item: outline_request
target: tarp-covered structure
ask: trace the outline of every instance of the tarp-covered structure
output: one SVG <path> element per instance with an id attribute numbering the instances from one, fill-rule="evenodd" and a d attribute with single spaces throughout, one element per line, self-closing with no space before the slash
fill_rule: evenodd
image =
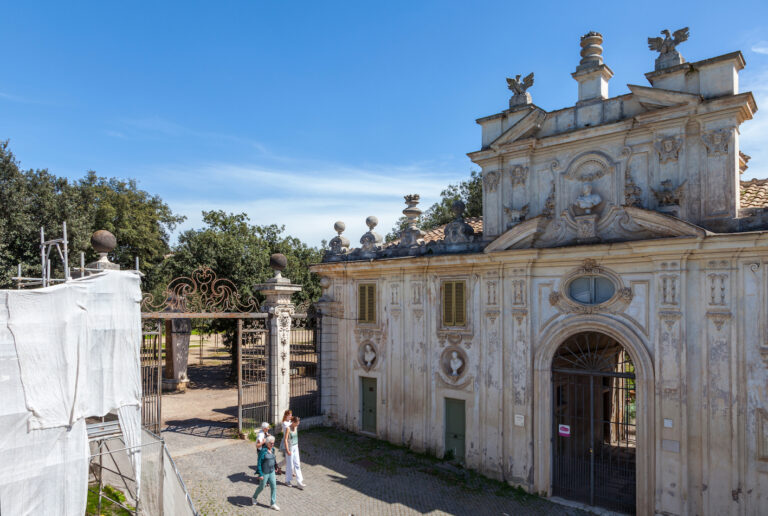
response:
<path id="1" fill-rule="evenodd" d="M 85 418 L 104 416 L 111 412 L 118 414 L 123 439 L 137 479 L 141 477 L 141 394 L 140 361 L 141 330 L 140 309 L 140 278 L 136 272 L 107 271 L 52 287 L 30 290 L 0 290 L 0 514 L 12 516 L 36 514 L 78 516 L 85 514 L 90 453 Z"/>

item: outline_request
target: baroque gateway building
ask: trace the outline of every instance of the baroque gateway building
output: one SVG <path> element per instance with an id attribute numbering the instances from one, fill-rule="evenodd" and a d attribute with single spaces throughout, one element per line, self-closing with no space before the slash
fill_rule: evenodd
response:
<path id="1" fill-rule="evenodd" d="M 370 228 L 353 250 L 340 221 L 323 262 L 312 267 L 322 277 L 322 408 L 331 423 L 462 462 L 469 467 L 532 491 L 630 514 L 768 514 L 768 335 L 768 183 L 739 181 L 749 158 L 739 150 L 739 128 L 757 109 L 752 94 L 739 92 L 738 76 L 745 63 L 740 51 L 696 62 L 685 62 L 675 47 L 689 36 L 686 28 L 648 41 L 659 55 L 645 85 L 629 84 L 630 94 L 609 98 L 608 83 L 614 73 L 602 60 L 602 35 L 592 32 L 581 38 L 581 60 L 572 76 L 578 84 L 578 103 L 550 113 L 534 105 L 528 92 L 534 76 L 507 80 L 514 94 L 506 111 L 479 119 L 483 144 L 469 158 L 483 169 L 483 218 L 464 220 L 462 203 L 454 203 L 455 221 L 426 234 L 417 227 L 418 195 L 406 196 L 408 224 L 397 241 L 385 244 L 375 231 L 376 217 L 366 220 Z"/>

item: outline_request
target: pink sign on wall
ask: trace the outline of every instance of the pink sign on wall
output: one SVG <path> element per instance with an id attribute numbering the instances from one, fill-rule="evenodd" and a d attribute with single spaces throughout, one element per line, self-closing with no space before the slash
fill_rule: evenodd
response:
<path id="1" fill-rule="evenodd" d="M 558 432 L 559 436 L 568 437 L 572 436 L 571 435 L 571 430 L 569 425 L 558 424 Z"/>

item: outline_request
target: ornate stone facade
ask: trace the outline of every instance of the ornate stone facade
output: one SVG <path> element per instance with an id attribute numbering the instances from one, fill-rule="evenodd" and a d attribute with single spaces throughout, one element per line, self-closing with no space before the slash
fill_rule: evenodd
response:
<path id="1" fill-rule="evenodd" d="M 350 430 L 361 430 L 361 378 L 377 379 L 376 434 L 393 442 L 442 455 L 446 450 L 445 399 L 461 400 L 466 406 L 466 465 L 535 493 L 553 494 L 553 395 L 553 357 L 566 340 L 585 332 L 613 339 L 632 361 L 636 501 L 637 514 L 768 514 L 768 224 L 764 205 L 740 209 L 738 127 L 757 110 L 751 94 L 737 91 L 737 75 L 745 63 L 738 52 L 684 65 L 675 47 L 689 36 L 687 28 L 648 42 L 660 55 L 647 77 L 651 87 L 630 85 L 630 94 L 609 99 L 606 86 L 612 74 L 602 59 L 602 36 L 591 32 L 581 39 L 582 59 L 572 77 L 580 84 L 577 105 L 550 113 L 523 101 L 498 114 L 480 119 L 483 147 L 469 156 L 483 171 L 483 232 L 469 226 L 457 204 L 454 219 L 434 241 L 409 225 L 398 241 L 381 245 L 372 261 L 336 242 L 313 270 L 325 278 L 324 304 L 342 306 L 344 315 L 323 326 L 323 345 L 338 351 L 325 373 L 336 379 L 323 387 L 323 410 L 329 419 Z M 465 324 L 454 328 L 443 325 L 445 282 L 464 282 Z M 376 281 L 379 313 L 375 326 L 356 323 L 357 284 Z"/>

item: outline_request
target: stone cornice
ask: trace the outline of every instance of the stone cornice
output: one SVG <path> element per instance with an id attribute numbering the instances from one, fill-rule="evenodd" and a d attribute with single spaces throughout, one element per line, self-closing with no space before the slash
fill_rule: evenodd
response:
<path id="1" fill-rule="evenodd" d="M 380 277 L 384 271 L 388 275 L 396 273 L 422 274 L 441 273 L 459 267 L 471 273 L 479 273 L 498 269 L 498 265 L 520 267 L 564 264 L 596 256 L 602 256 L 601 264 L 621 264 L 633 261 L 649 264 L 651 255 L 654 260 L 669 259 L 680 259 L 681 254 L 686 254 L 689 261 L 714 256 L 732 257 L 737 253 L 740 260 L 754 257 L 768 257 L 768 231 L 747 232 L 749 233 L 711 234 L 701 237 L 682 237 L 611 243 L 570 246 L 566 248 L 505 250 L 487 254 L 483 253 L 395 258 L 371 261 L 323 263 L 310 266 L 312 272 L 332 277 L 348 276 L 357 278 Z"/>
<path id="2" fill-rule="evenodd" d="M 735 61 L 735 66 L 738 71 L 745 67 L 745 61 L 741 51 L 736 51 L 730 53 L 694 62 L 687 62 L 661 70 L 646 73 L 645 76 L 649 83 L 654 79 L 681 71 L 687 71 L 692 69 L 701 68 L 724 61 L 732 60 Z"/>

